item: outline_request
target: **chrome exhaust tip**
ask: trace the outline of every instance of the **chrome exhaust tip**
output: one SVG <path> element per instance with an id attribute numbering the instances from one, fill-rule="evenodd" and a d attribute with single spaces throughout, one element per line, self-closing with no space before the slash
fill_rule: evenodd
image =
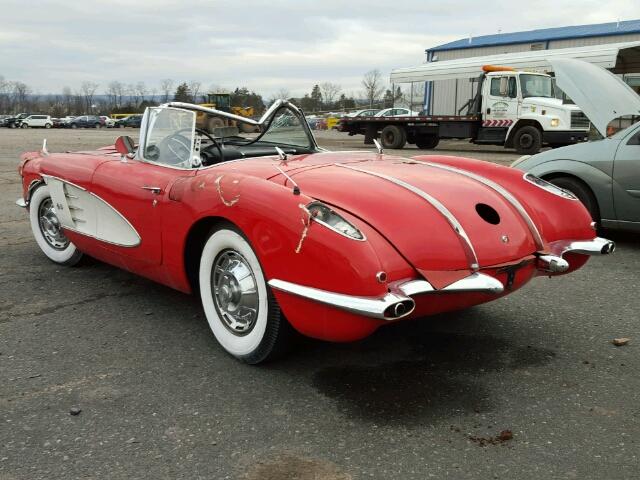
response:
<path id="1" fill-rule="evenodd" d="M 601 250 L 601 254 L 605 255 L 614 253 L 616 247 L 615 242 L 611 241 L 609 241 L 603 245 Z"/>
<path id="2" fill-rule="evenodd" d="M 402 318 L 412 313 L 415 307 L 415 302 L 411 299 L 407 299 L 398 302 L 391 305 L 385 310 L 384 315 L 385 319 L 392 320 Z"/>
<path id="3" fill-rule="evenodd" d="M 561 273 L 566 272 L 569 268 L 569 264 L 566 260 L 561 257 L 554 255 L 542 255 L 538 257 L 538 268 L 544 271 L 555 273 Z"/>

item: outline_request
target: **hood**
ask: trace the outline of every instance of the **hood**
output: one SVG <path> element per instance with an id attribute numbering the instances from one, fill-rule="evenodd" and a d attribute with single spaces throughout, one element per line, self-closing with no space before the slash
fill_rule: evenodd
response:
<path id="1" fill-rule="evenodd" d="M 579 110 L 578 106 L 571 104 L 567 104 L 563 103 L 562 99 L 545 97 L 528 97 L 523 100 L 523 104 L 534 104 L 539 106 L 555 108 L 560 108 L 568 110 Z"/>
<path id="2" fill-rule="evenodd" d="M 612 73 L 598 66 L 579 60 L 567 58 L 550 59 L 549 62 L 552 66 L 555 73 L 557 84 L 583 111 L 600 134 L 606 137 L 607 125 L 616 118 L 627 115 L 640 115 L 640 96 L 633 91 L 623 80 Z"/>
<path id="3" fill-rule="evenodd" d="M 287 173 L 296 181 L 303 193 L 351 214 L 372 226 L 394 246 L 413 267 L 438 288 L 467 275 L 471 265 L 468 244 L 471 245 L 480 268 L 512 262 L 535 252 L 537 248 L 525 221 L 506 199 L 485 184 L 461 174 L 422 164 L 405 158 L 372 154 L 354 161 L 353 154 L 332 154 L 331 162 L 311 168 L 293 170 Z M 447 213 L 462 227 L 462 235 L 456 233 Z M 492 218 L 486 211 L 499 216 L 499 223 L 491 223 Z M 329 160 L 328 155 L 322 155 L 324 161 Z"/>

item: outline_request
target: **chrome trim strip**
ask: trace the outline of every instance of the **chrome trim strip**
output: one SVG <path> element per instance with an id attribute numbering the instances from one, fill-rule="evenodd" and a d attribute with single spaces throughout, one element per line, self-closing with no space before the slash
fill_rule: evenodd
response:
<path id="1" fill-rule="evenodd" d="M 15 201 L 16 205 L 22 208 L 26 208 L 27 206 L 27 204 L 24 198 L 20 198 Z"/>
<path id="2" fill-rule="evenodd" d="M 587 255 L 604 255 L 613 253 L 616 247 L 613 241 L 600 237 L 596 237 L 591 240 L 578 240 L 574 241 L 570 240 L 562 240 L 551 243 L 550 246 L 553 253 L 563 257 L 565 253 L 575 253 Z"/>
<path id="3" fill-rule="evenodd" d="M 89 191 L 85 188 L 73 183 L 56 176 L 42 174 L 42 176 L 46 185 L 48 178 L 52 178 L 72 186 L 86 192 L 90 195 L 106 205 L 110 208 L 123 220 L 124 220 L 133 231 L 138 239 L 138 243 L 131 245 L 125 245 L 105 240 L 94 235 L 66 226 L 62 226 L 63 229 L 66 229 L 74 232 L 97 240 L 105 243 L 127 248 L 135 248 L 141 244 L 141 236 L 125 216 L 121 213 L 109 203 L 96 194 Z M 69 195 L 65 192 L 65 197 L 78 199 L 78 196 Z"/>
<path id="4" fill-rule="evenodd" d="M 364 297 L 342 294 L 314 288 L 301 285 L 277 279 L 272 279 L 268 283 L 272 288 L 308 299 L 367 317 L 385 320 L 396 320 L 410 315 L 415 307 L 415 302 L 410 298 L 397 293 L 388 292 L 381 297 Z"/>
<path id="5" fill-rule="evenodd" d="M 468 292 L 503 293 L 504 287 L 500 281 L 493 277 L 479 272 L 475 272 L 469 276 L 453 283 L 440 290 L 436 290 L 428 281 L 420 279 L 418 280 L 412 280 L 398 284 L 395 288 L 405 295 L 412 297 L 422 294 L 428 294 Z"/>
<path id="6" fill-rule="evenodd" d="M 485 177 L 469 171 L 446 165 L 412 159 L 407 159 L 410 161 L 459 174 L 475 180 L 492 189 L 502 196 L 509 203 L 516 209 L 527 225 L 532 235 L 538 249 L 544 249 L 544 241 L 533 220 L 518 199 L 513 196 L 509 191 L 497 183 Z"/>
<path id="7" fill-rule="evenodd" d="M 444 288 L 442 291 L 447 292 L 473 292 L 502 293 L 504 290 L 504 285 L 497 279 L 488 275 L 477 272 L 452 284 Z"/>
<path id="8" fill-rule="evenodd" d="M 421 197 L 438 210 L 441 215 L 446 219 L 460 239 L 468 259 L 471 270 L 477 271 L 479 267 L 477 256 L 470 240 L 463 227 L 452 213 L 438 200 L 422 190 L 397 178 L 384 174 L 363 169 L 343 164 L 334 164 L 335 166 L 349 169 L 381 178 L 397 185 Z"/>
<path id="9" fill-rule="evenodd" d="M 405 295 L 412 297 L 419 294 L 435 292 L 434 288 L 428 281 L 424 280 L 410 280 L 412 281 L 405 282 L 398 285 L 397 288 Z"/>

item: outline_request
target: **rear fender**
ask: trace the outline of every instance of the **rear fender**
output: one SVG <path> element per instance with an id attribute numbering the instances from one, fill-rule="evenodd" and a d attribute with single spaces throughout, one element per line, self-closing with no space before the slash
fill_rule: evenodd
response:
<path id="1" fill-rule="evenodd" d="M 345 212 L 334 209 L 361 230 L 367 240 L 359 241 L 346 237 L 314 221 L 309 221 L 309 215 L 303 207 L 314 200 L 304 194 L 294 195 L 292 189 L 263 179 L 228 171 L 192 177 L 176 182 L 169 195 L 172 200 L 167 206 L 173 229 L 167 232 L 165 258 L 169 268 L 180 266 L 180 274 L 186 279 L 184 256 L 190 229 L 200 221 L 209 217 L 230 222 L 242 231 L 258 256 L 267 280 L 276 279 L 339 293 L 363 296 L 381 296 L 388 291 L 387 283 L 377 281 L 376 274 L 385 270 L 389 282 L 405 278 L 416 278 L 417 274 L 379 234 L 365 223 Z M 305 334 L 319 338 L 328 338 L 329 333 L 341 328 L 333 323 L 348 315 L 351 325 L 343 336 L 331 334 L 332 339 L 355 339 L 373 331 L 382 322 L 359 317 L 316 304 L 310 309 L 300 310 L 301 301 L 288 293 L 274 291 L 284 313 L 294 327 Z M 177 209 L 178 203 L 189 208 L 192 214 L 187 216 L 179 214 L 184 208 Z"/>
<path id="2" fill-rule="evenodd" d="M 591 218 L 589 213 L 583 205 L 576 199 L 567 199 L 543 189 L 524 179 L 525 172 L 507 167 L 483 161 L 466 158 L 441 156 L 421 156 L 414 159 L 439 163 L 475 173 L 499 184 L 508 190 L 523 206 L 536 225 L 544 241 L 549 242 L 566 239 L 591 239 L 595 236 L 591 224 Z"/>

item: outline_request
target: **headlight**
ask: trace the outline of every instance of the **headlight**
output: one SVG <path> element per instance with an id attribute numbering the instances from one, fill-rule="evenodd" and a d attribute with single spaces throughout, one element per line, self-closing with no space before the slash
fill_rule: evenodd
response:
<path id="1" fill-rule="evenodd" d="M 365 237 L 360 230 L 330 208 L 322 203 L 317 201 L 309 204 L 306 207 L 311 214 L 312 220 L 340 234 L 352 239 L 357 240 L 364 241 Z"/>
<path id="2" fill-rule="evenodd" d="M 560 123 L 560 122 L 559 118 L 552 118 L 550 124 L 551 127 L 558 127 Z"/>
<path id="3" fill-rule="evenodd" d="M 578 200 L 578 198 L 571 192 L 567 190 L 561 188 L 534 175 L 530 173 L 526 173 L 523 178 L 527 181 L 549 192 L 567 199 Z"/>

